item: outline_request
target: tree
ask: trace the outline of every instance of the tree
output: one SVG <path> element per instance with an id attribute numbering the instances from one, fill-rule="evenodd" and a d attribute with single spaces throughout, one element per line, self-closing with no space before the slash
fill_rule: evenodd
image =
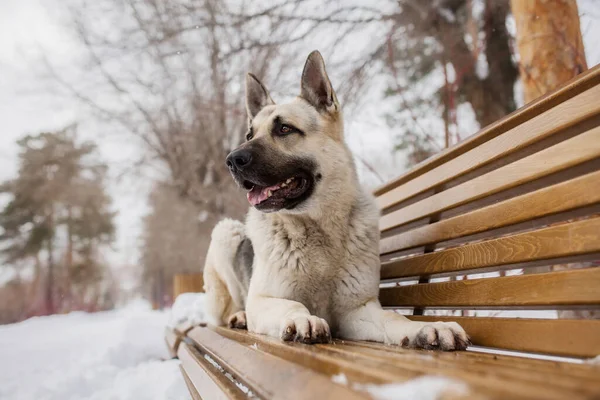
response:
<path id="1" fill-rule="evenodd" d="M 193 202 L 178 193 L 175 187 L 167 183 L 157 183 L 153 188 L 150 198 L 151 211 L 144 219 L 144 226 L 141 249 L 142 279 L 142 286 L 146 295 L 157 306 L 161 308 L 165 305 L 165 300 L 172 297 L 171 284 L 173 275 L 177 273 L 193 272 L 197 273 L 201 272 L 208 247 L 211 230 L 219 218 L 205 211 L 198 212 Z"/>
<path id="2" fill-rule="evenodd" d="M 510 0 L 517 27 L 517 41 L 520 59 L 519 65 L 524 88 L 524 98 L 527 103 L 557 88 L 564 83 L 587 69 L 586 61 L 580 27 L 578 8 L 576 0 L 552 1 L 522 0 Z"/>
<path id="3" fill-rule="evenodd" d="M 414 165 L 461 139 L 458 126 L 457 111 L 461 104 L 469 104 L 480 127 L 487 126 L 516 109 L 513 87 L 518 76 L 517 68 L 512 58 L 511 37 L 507 28 L 510 8 L 507 0 L 487 0 L 476 4 L 484 8 L 478 9 L 474 1 L 464 0 L 445 0 L 434 2 L 422 2 L 405 0 L 398 2 L 400 10 L 393 15 L 394 24 L 387 38 L 387 49 L 381 56 L 393 78 L 386 94 L 399 100 L 399 110 L 388 117 L 391 125 L 401 127 L 405 133 L 399 138 L 398 150 L 408 150 L 408 165 Z M 435 114 L 444 121 L 444 135 L 435 134 L 435 130 L 421 125 Z M 422 90 L 432 87 L 436 90 Z"/>
<path id="4" fill-rule="evenodd" d="M 2 252 L 8 265 L 21 261 L 33 260 L 36 277 L 40 276 L 43 263 L 39 258 L 45 255 L 45 311 L 50 314 L 57 310 L 57 287 L 67 292 L 62 295 L 70 298 L 70 279 L 78 269 L 94 269 L 97 256 L 94 252 L 97 245 L 111 243 L 114 229 L 112 222 L 114 213 L 109 210 L 110 200 L 104 190 L 106 166 L 94 159 L 95 145 L 89 142 L 77 143 L 75 126 L 56 132 L 46 132 L 36 135 L 29 135 L 18 141 L 20 149 L 18 174 L 16 178 L 6 181 L 0 187 L 2 192 L 11 198 L 0 214 Z M 63 264 L 58 258 L 58 244 L 65 236 L 67 245 Z M 74 252 L 84 263 L 73 264 Z"/>

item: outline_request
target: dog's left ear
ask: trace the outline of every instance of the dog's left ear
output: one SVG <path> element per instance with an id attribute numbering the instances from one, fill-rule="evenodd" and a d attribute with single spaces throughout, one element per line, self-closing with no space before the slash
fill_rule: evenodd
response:
<path id="1" fill-rule="evenodd" d="M 303 70 L 301 84 L 301 92 L 300 96 L 306 100 L 319 110 L 334 111 L 338 109 L 338 101 L 326 71 L 324 61 L 319 51 L 315 50 L 308 57 Z"/>
<path id="2" fill-rule="evenodd" d="M 255 75 L 248 73 L 246 77 L 246 105 L 249 122 L 260 112 L 260 110 L 266 106 L 275 104 L 264 85 L 261 83 Z"/>

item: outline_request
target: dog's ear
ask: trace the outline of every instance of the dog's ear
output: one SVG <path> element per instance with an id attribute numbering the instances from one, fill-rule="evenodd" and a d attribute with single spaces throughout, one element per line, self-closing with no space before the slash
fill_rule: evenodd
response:
<path id="1" fill-rule="evenodd" d="M 246 106 L 249 120 L 251 121 L 260 111 L 260 110 L 266 106 L 275 104 L 271 98 L 267 90 L 254 74 L 248 73 L 246 77 Z"/>
<path id="2" fill-rule="evenodd" d="M 319 110 L 328 110 L 326 111 L 336 110 L 338 106 L 338 101 L 326 71 L 324 61 L 319 51 L 315 50 L 309 54 L 303 70 L 301 84 L 301 92 L 300 96 L 306 100 Z"/>

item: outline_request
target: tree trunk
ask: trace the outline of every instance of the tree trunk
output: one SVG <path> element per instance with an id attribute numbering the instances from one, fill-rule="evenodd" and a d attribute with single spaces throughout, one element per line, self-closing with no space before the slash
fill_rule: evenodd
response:
<path id="1" fill-rule="evenodd" d="M 47 267 L 46 290 L 46 311 L 48 315 L 53 314 L 55 309 L 54 304 L 54 266 L 53 251 L 54 229 L 54 211 L 55 210 L 51 209 L 48 217 L 48 221 L 49 233 L 47 241 Z"/>
<path id="2" fill-rule="evenodd" d="M 511 5 L 517 28 L 517 42 L 520 58 L 520 68 L 521 76 L 524 86 L 524 99 L 527 103 L 555 89 L 564 83 L 587 69 L 576 0 L 554 0 L 550 1 L 534 0 L 511 0 Z"/>

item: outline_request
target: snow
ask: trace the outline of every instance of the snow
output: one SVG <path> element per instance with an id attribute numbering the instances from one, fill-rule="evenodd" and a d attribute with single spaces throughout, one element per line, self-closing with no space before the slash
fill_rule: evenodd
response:
<path id="1" fill-rule="evenodd" d="M 432 375 L 426 375 L 404 382 L 387 384 L 383 385 L 365 384 L 352 384 L 351 387 L 356 390 L 367 392 L 375 400 L 411 400 L 415 399 L 424 400 L 434 400 L 456 396 L 465 396 L 469 394 L 469 390 L 467 385 L 460 381 L 444 377 Z M 349 381 L 345 374 L 342 373 L 331 376 L 331 381 L 342 386 L 349 386 Z"/>
<path id="2" fill-rule="evenodd" d="M 411 400 L 415 399 L 424 400 L 434 400 L 456 396 L 465 396 L 469 394 L 469 390 L 467 385 L 459 381 L 449 378 L 431 375 L 433 376 L 422 376 L 405 382 L 382 385 L 361 385 L 361 389 L 368 392 L 375 400 Z M 360 385 L 354 385 L 358 388 Z"/>
<path id="3" fill-rule="evenodd" d="M 170 359 L 162 336 L 169 317 L 167 312 L 152 311 L 146 302 L 137 301 L 122 309 L 91 314 L 78 312 L 68 314 L 33 318 L 17 324 L 0 326 L 0 399 L 11 400 L 82 400 L 86 399 L 97 400 L 162 399 L 177 400 L 190 399 L 179 369 L 179 361 Z"/>
<path id="4" fill-rule="evenodd" d="M 331 378 L 331 381 L 335 383 L 340 385 L 347 386 L 348 384 L 348 379 L 344 373 L 340 373 L 340 374 L 333 375 Z"/>
<path id="5" fill-rule="evenodd" d="M 595 357 L 587 360 L 585 362 L 589 364 L 596 365 L 600 366 L 600 355 L 599 355 Z"/>
<path id="6" fill-rule="evenodd" d="M 174 327 L 183 323 L 189 323 L 193 325 L 197 325 L 202 322 L 207 322 L 204 309 L 205 295 L 204 293 L 183 293 L 176 298 L 171 310 L 171 313 L 169 321 L 169 326 Z"/>

